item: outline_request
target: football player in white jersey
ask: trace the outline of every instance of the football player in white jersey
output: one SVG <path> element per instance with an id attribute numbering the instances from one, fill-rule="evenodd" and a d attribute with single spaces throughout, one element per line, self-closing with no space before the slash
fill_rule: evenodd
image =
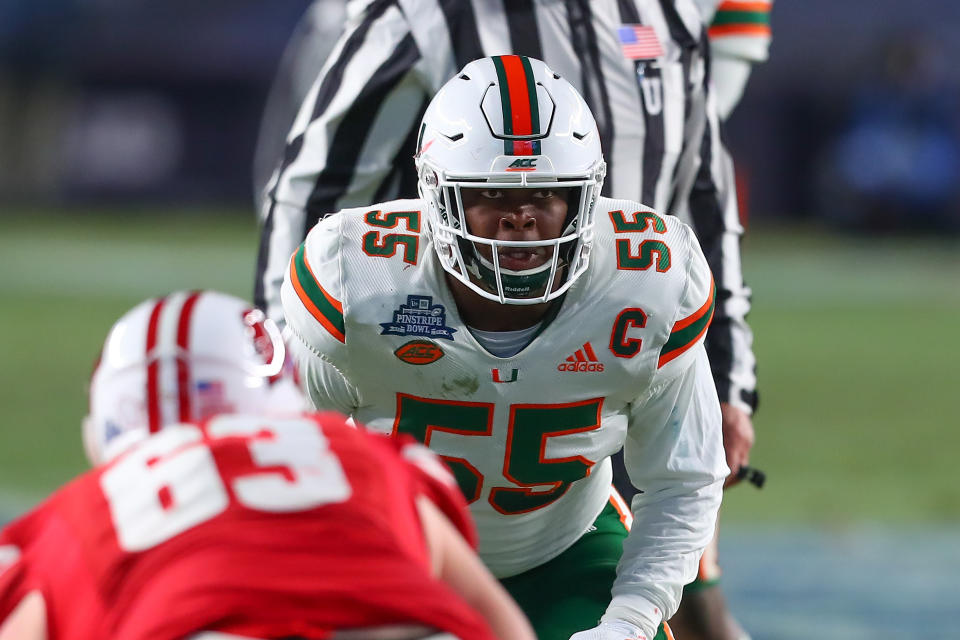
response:
<path id="1" fill-rule="evenodd" d="M 316 407 L 340 410 L 382 432 L 413 434 L 449 462 L 478 524 L 481 557 L 523 607 L 541 640 L 647 640 L 668 637 L 663 622 L 676 611 L 682 587 L 695 577 L 700 556 L 712 534 L 725 475 L 720 409 L 703 343 L 714 305 L 713 278 L 689 226 L 637 203 L 600 197 L 605 168 L 593 115 L 575 88 L 540 61 L 519 56 L 499 56 L 472 61 L 440 90 L 428 107 L 420 128 L 416 159 L 421 197 L 345 210 L 321 220 L 292 257 L 282 291 L 284 311 L 305 388 Z M 641 491 L 629 509 L 611 489 L 610 456 L 623 445 L 631 480 Z"/>

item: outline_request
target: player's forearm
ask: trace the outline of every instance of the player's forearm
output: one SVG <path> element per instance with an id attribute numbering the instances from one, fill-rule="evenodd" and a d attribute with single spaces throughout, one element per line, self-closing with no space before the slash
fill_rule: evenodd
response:
<path id="1" fill-rule="evenodd" d="M 701 241 L 706 247 L 705 253 L 717 286 L 715 313 L 706 337 L 706 346 L 720 401 L 730 403 L 750 414 L 755 409 L 757 380 L 755 370 L 756 361 L 753 351 L 753 334 L 746 318 L 751 308 L 751 289 L 745 285 L 741 264 L 740 246 L 741 230 L 738 224 L 734 226 L 729 225 L 715 238 L 706 238 Z"/>
<path id="2" fill-rule="evenodd" d="M 752 332 L 746 319 L 751 307 L 751 292 L 744 282 L 741 258 L 741 239 L 744 227 L 740 224 L 732 159 L 721 143 L 715 125 L 709 146 L 714 152 L 704 155 L 699 178 L 690 196 L 690 206 L 698 241 L 712 273 L 717 290 L 714 316 L 707 334 L 706 345 L 721 402 L 728 402 L 749 413 L 754 409 L 756 392 L 755 359 L 752 349 Z"/>
<path id="3" fill-rule="evenodd" d="M 716 97 L 718 113 L 721 121 L 726 121 L 740 100 L 744 91 L 752 69 L 751 62 L 742 58 L 718 57 L 712 61 L 712 71 L 713 85 Z"/>
<path id="4" fill-rule="evenodd" d="M 720 402 L 731 404 L 749 415 L 757 408 L 757 380 L 755 370 L 756 363 L 752 348 L 753 336 L 752 331 L 743 316 L 715 315 L 706 338 L 706 346 L 717 391 Z"/>
<path id="5" fill-rule="evenodd" d="M 666 490 L 653 494 L 639 494 L 634 501 L 634 523 L 630 534 L 624 544 L 624 552 L 618 567 L 618 575 L 612 591 L 613 598 L 602 620 L 622 619 L 638 626 L 652 639 L 660 622 L 671 617 L 679 605 L 683 586 L 695 579 L 700 556 L 712 537 L 721 497 L 722 479 L 704 475 L 700 480 L 702 486 Z"/>
<path id="6" fill-rule="evenodd" d="M 46 606 L 43 596 L 39 591 L 33 591 L 26 595 L 6 619 L 0 621 L 0 640 L 47 640 Z"/>
<path id="7" fill-rule="evenodd" d="M 525 616 L 503 587 L 486 570 L 475 555 L 458 554 L 448 558 L 448 565 L 443 579 L 451 584 L 467 603 L 482 615 L 493 630 L 496 637 L 502 640 L 535 640 L 535 636 Z M 455 570 L 449 565 L 454 563 L 458 566 Z M 456 570 L 456 577 L 451 575 Z"/>
<path id="8" fill-rule="evenodd" d="M 421 497 L 417 504 L 438 577 L 446 583 L 486 620 L 500 640 L 536 640 L 533 632 L 525 616 L 503 587 L 490 573 L 450 521 L 426 498 Z"/>
<path id="9" fill-rule="evenodd" d="M 613 589 L 614 598 L 605 617 L 626 620 L 646 630 L 651 638 L 661 620 L 669 618 L 677 608 L 683 586 L 694 579 L 703 550 L 712 538 L 722 493 L 722 483 L 728 473 L 724 454 L 720 411 L 706 353 L 701 344 L 691 352 L 687 368 L 652 389 L 647 398 L 638 400 L 632 409 L 631 422 L 624 450 L 624 461 L 632 483 L 642 491 L 632 501 L 633 525 L 625 542 Z"/>

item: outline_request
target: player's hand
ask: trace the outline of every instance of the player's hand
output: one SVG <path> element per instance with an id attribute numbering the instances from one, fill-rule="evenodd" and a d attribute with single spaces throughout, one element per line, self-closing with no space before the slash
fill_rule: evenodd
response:
<path id="1" fill-rule="evenodd" d="M 749 463 L 749 455 L 755 439 L 755 435 L 751 418 L 746 412 L 727 403 L 721 403 L 722 423 L 722 431 L 726 462 L 731 472 L 724 484 L 724 489 L 739 483 L 738 470 Z"/>
<path id="2" fill-rule="evenodd" d="M 638 627 L 628 622 L 620 620 L 603 622 L 595 628 L 575 633 L 570 638 L 570 640 L 649 640 L 648 636 Z"/>

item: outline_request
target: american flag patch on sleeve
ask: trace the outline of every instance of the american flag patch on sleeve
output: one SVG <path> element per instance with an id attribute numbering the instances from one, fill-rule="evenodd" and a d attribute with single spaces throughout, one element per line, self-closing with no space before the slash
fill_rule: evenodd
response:
<path id="1" fill-rule="evenodd" d="M 658 58 L 664 55 L 664 51 L 653 27 L 637 24 L 623 24 L 618 29 L 618 36 L 623 54 L 630 60 L 646 60 Z"/>

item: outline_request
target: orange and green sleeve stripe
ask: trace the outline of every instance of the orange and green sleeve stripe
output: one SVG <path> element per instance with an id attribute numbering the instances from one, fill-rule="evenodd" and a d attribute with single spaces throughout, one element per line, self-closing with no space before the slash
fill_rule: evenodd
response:
<path id="1" fill-rule="evenodd" d="M 709 37 L 716 37 L 737 35 L 770 37 L 771 33 L 770 24 L 770 15 L 771 3 L 762 1 L 726 0 L 719 5 L 709 28 Z"/>
<path id="2" fill-rule="evenodd" d="M 676 322 L 667 341 L 662 348 L 658 362 L 658 369 L 686 352 L 698 342 L 705 333 L 712 319 L 715 306 L 715 286 L 712 278 L 707 301 L 692 314 Z"/>
<path id="3" fill-rule="evenodd" d="M 293 256 L 290 263 L 290 281 L 301 302 L 308 311 L 332 336 L 342 343 L 345 343 L 345 330 L 342 303 L 331 295 L 320 285 L 307 261 L 304 244 L 301 244 Z"/>

